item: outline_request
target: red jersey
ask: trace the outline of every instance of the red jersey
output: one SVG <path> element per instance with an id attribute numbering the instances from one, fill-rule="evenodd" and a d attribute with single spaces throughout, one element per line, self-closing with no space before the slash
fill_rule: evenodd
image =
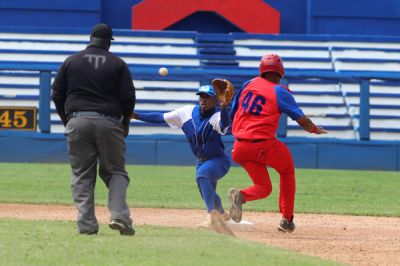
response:
<path id="1" fill-rule="evenodd" d="M 233 117 L 232 133 L 235 138 L 240 139 L 267 139 L 274 138 L 279 125 L 279 121 L 281 113 L 286 113 L 294 120 L 296 120 L 304 115 L 294 99 L 289 89 L 281 85 L 273 83 L 261 77 L 257 77 L 245 83 L 243 87 L 235 96 L 232 107 L 231 117 Z"/>

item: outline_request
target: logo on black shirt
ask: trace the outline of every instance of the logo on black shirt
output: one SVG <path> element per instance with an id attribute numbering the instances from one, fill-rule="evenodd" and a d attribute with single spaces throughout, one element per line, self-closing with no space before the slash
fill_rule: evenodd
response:
<path id="1" fill-rule="evenodd" d="M 88 58 L 88 62 L 96 69 L 98 69 L 99 66 L 104 64 L 105 62 L 106 64 L 106 58 L 104 55 L 88 54 L 87 54 L 83 56 L 87 58 Z"/>

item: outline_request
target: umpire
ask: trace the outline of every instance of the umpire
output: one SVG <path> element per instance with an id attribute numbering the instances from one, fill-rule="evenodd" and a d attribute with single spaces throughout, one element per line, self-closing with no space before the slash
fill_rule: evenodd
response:
<path id="1" fill-rule="evenodd" d="M 59 115 L 65 127 L 65 134 L 68 144 L 69 160 L 72 168 L 71 185 L 73 199 L 78 210 L 77 225 L 80 234 L 97 234 L 99 227 L 95 214 L 94 192 L 95 188 L 97 171 L 97 163 L 99 163 L 99 175 L 109 189 L 108 200 L 108 207 L 111 214 L 109 227 L 119 231 L 121 235 L 134 235 L 130 213 L 126 200 L 126 193 L 129 182 L 129 178 L 125 168 L 125 137 L 129 134 L 130 117 L 135 107 L 135 90 L 130 72 L 126 62 L 109 52 L 112 37 L 112 30 L 107 24 L 97 24 L 92 30 L 90 38 L 90 44 L 83 50 L 68 57 L 61 66 L 52 85 L 52 97 Z"/>

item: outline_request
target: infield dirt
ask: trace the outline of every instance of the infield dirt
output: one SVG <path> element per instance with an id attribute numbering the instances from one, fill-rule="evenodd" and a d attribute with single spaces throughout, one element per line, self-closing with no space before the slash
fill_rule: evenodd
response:
<path id="1" fill-rule="evenodd" d="M 254 224 L 250 225 L 229 224 L 237 237 L 291 250 L 307 255 L 315 256 L 351 265 L 400 265 L 400 218 L 355 216 L 295 214 L 296 231 L 290 234 L 278 232 L 276 227 L 280 219 L 280 215 L 276 213 L 245 212 L 242 218 Z M 132 208 L 131 210 L 135 225 L 150 225 L 176 227 L 194 228 L 205 219 L 206 212 L 199 210 L 165 209 L 139 208 Z M 28 205 L 13 204 L 0 204 L 0 218 L 13 218 L 31 220 L 53 220 L 74 221 L 76 217 L 76 209 L 72 206 Z M 108 210 L 103 207 L 96 207 L 96 214 L 101 223 L 108 223 Z"/>

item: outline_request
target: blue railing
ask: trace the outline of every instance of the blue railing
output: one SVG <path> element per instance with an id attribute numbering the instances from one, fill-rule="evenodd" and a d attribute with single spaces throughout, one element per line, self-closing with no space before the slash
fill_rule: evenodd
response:
<path id="1" fill-rule="evenodd" d="M 51 72 L 49 71 L 40 71 L 40 82 L 39 86 L 40 90 L 39 99 L 39 129 L 40 127 L 42 133 L 50 133 L 51 122 L 50 119 L 50 111 L 51 89 Z"/>
<path id="2" fill-rule="evenodd" d="M 340 73 L 329 71 L 286 71 L 282 84 L 290 86 L 291 81 L 313 79 L 330 80 L 336 82 L 356 82 L 360 84 L 360 93 L 359 136 L 361 140 L 370 140 L 370 110 L 369 99 L 370 95 L 369 90 L 371 79 L 377 79 L 387 81 L 400 81 L 400 73 L 380 72 L 348 72 Z M 44 63 L 32 64 L 14 63 L 6 64 L 0 63 L 0 70 L 15 70 L 34 71 L 39 72 L 40 82 L 39 110 L 38 114 L 39 118 L 39 125 L 41 133 L 50 133 L 51 121 L 50 117 L 51 85 L 51 75 L 55 73 L 60 65 L 56 64 L 48 64 Z M 186 68 L 176 68 L 170 69 L 169 74 L 165 79 L 174 80 L 179 80 L 184 77 L 185 79 L 198 80 L 205 83 L 209 82 L 212 78 L 219 77 L 234 79 L 245 80 L 257 75 L 257 69 L 249 69 L 231 68 L 222 70 L 220 69 L 202 69 L 201 67 L 193 68 L 188 67 Z M 143 68 L 131 69 L 137 79 L 156 77 L 157 70 L 153 67 Z M 278 137 L 286 137 L 287 133 L 287 117 L 283 115 L 280 122 L 280 126 L 278 132 Z"/>

